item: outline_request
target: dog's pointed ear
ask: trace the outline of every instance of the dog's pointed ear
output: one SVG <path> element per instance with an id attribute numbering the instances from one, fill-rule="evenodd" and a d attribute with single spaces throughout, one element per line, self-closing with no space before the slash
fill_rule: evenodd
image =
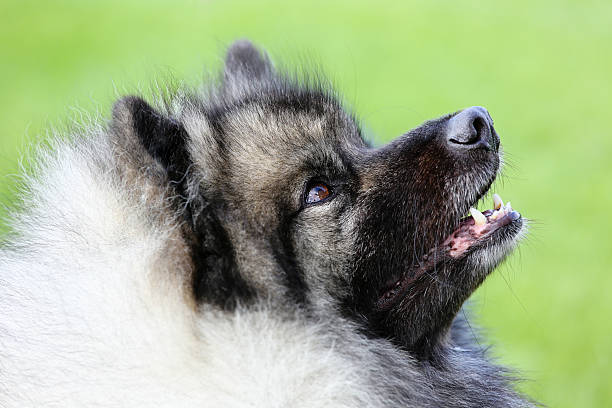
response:
<path id="1" fill-rule="evenodd" d="M 182 125 L 174 119 L 156 110 L 140 97 L 134 96 L 127 96 L 116 102 L 113 109 L 111 128 L 124 139 L 129 139 L 128 143 L 134 148 L 136 143 L 166 170 L 170 181 L 178 181 L 185 175 L 190 161 L 187 149 L 187 133 Z"/>
<path id="2" fill-rule="evenodd" d="M 249 40 L 237 40 L 228 49 L 226 54 L 224 71 L 223 84 L 224 91 L 229 94 L 234 95 L 241 94 L 262 84 L 270 80 L 274 77 L 275 73 L 273 66 L 268 56 L 265 52 L 258 50 Z"/>
<path id="3" fill-rule="evenodd" d="M 132 172 L 141 172 L 145 169 L 162 176 L 158 180 L 163 183 L 171 183 L 178 194 L 173 197 L 186 222 L 181 226 L 185 241 L 189 248 L 193 269 L 191 280 L 194 299 L 198 302 L 212 302 L 224 308 L 232 308 L 240 302 L 246 301 L 254 294 L 239 272 L 234 257 L 232 242 L 222 222 L 214 208 L 216 204 L 209 202 L 205 196 L 190 197 L 188 193 L 188 171 L 191 161 L 188 151 L 188 137 L 186 131 L 179 121 L 154 109 L 140 97 L 129 96 L 121 99 L 115 103 L 110 127 L 115 143 L 119 145 L 121 158 Z"/>

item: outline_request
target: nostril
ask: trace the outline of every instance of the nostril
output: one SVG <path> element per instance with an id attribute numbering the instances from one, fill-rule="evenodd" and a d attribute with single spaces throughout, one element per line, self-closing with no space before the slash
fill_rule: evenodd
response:
<path id="1" fill-rule="evenodd" d="M 492 127 L 488 113 L 483 107 L 471 107 L 460 112 L 450 119 L 448 125 L 446 138 L 450 147 L 457 148 L 469 148 L 471 149 L 480 147 L 485 148 L 491 148 L 491 137 Z"/>
<path id="2" fill-rule="evenodd" d="M 489 126 L 483 117 L 479 116 L 474 119 L 472 124 L 473 130 L 471 133 L 473 136 L 469 142 L 476 142 L 484 138 L 488 137 L 489 130 Z"/>

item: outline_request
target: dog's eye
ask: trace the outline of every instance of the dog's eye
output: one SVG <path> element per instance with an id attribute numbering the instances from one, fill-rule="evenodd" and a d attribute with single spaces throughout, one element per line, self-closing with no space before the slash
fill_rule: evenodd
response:
<path id="1" fill-rule="evenodd" d="M 318 184 L 311 185 L 306 196 L 305 200 L 307 204 L 317 203 L 326 199 L 331 196 L 331 190 L 326 184 L 322 183 L 316 183 Z"/>

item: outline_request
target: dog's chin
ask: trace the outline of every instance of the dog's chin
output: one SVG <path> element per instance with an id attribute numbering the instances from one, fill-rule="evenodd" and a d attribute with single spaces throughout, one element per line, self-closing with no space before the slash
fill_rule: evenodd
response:
<path id="1" fill-rule="evenodd" d="M 512 252 L 526 232 L 527 224 L 519 212 L 511 210 L 496 220 L 491 220 L 491 210 L 483 212 L 487 219 L 487 223 L 482 225 L 475 225 L 472 217 L 459 227 L 457 236 L 447 239 L 448 250 L 449 256 L 462 262 L 464 271 L 472 271 L 473 277 L 484 279 Z"/>
<path id="2" fill-rule="evenodd" d="M 375 303 L 374 308 L 396 340 L 408 349 L 420 349 L 433 345 L 452 321 L 464 302 L 486 278 L 512 251 L 526 230 L 526 223 L 520 214 L 508 205 L 497 204 L 495 209 L 482 212 L 472 211 L 472 216 L 461 219 L 456 227 L 441 243 L 431 250 L 414 266 L 387 288 Z"/>

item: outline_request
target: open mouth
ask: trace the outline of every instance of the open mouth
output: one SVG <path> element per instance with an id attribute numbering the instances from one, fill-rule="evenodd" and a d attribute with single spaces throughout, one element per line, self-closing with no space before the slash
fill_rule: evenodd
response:
<path id="1" fill-rule="evenodd" d="M 431 249 L 411 271 L 388 287 L 377 301 L 375 307 L 380 311 L 388 310 L 400 301 L 406 293 L 411 283 L 427 272 L 435 267 L 438 262 L 447 259 L 459 259 L 467 255 L 470 250 L 484 243 L 496 244 L 502 232 L 513 224 L 522 222 L 520 213 L 512 209 L 510 202 L 504 204 L 500 196 L 494 193 L 493 199 L 494 208 L 481 212 L 474 208 L 470 208 L 470 215 L 460 220 L 458 225 L 441 244 Z"/>
<path id="2" fill-rule="evenodd" d="M 470 208 L 471 215 L 461 220 L 459 225 L 442 244 L 442 246 L 452 258 L 459 258 L 464 254 L 476 243 L 489 237 L 496 231 L 504 227 L 521 218 L 520 213 L 513 210 L 509 202 L 504 205 L 499 195 L 493 194 L 494 208 L 481 212 L 474 208 Z"/>

